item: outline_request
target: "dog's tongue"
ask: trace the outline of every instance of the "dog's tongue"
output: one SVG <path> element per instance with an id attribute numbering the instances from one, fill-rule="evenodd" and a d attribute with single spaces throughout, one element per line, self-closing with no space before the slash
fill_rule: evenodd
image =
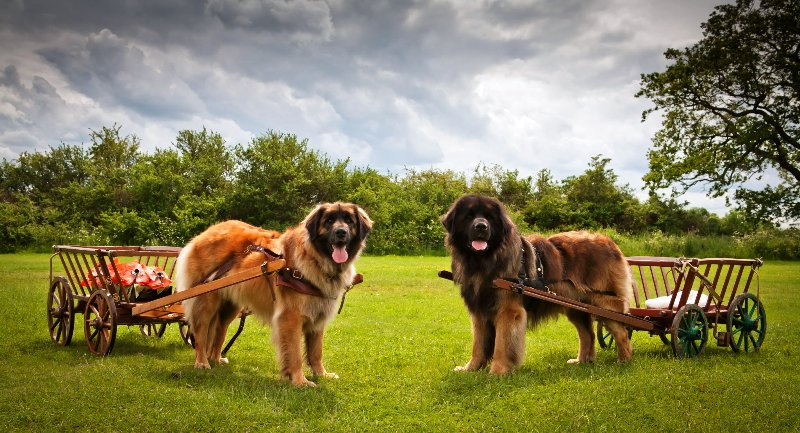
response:
<path id="1" fill-rule="evenodd" d="M 472 248 L 477 251 L 481 251 L 486 249 L 488 245 L 487 241 L 481 240 L 473 240 L 471 243 Z"/>
<path id="2" fill-rule="evenodd" d="M 344 246 L 334 246 L 332 255 L 332 259 L 339 264 L 346 262 L 348 260 L 349 256 Z"/>

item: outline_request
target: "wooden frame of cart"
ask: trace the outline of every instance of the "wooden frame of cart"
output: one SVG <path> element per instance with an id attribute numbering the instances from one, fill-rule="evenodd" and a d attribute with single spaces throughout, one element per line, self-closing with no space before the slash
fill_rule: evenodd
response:
<path id="1" fill-rule="evenodd" d="M 259 266 L 175 293 L 169 293 L 146 302 L 137 301 L 135 286 L 126 284 L 119 278 L 118 259 L 135 260 L 141 265 L 158 267 L 171 280 L 181 248 L 177 247 L 76 246 L 56 245 L 50 260 L 50 282 L 47 300 L 48 329 L 52 341 L 59 346 L 70 345 L 78 314 L 83 314 L 81 323 L 90 353 L 103 356 L 108 355 L 113 350 L 118 325 L 138 326 L 143 335 L 160 337 L 169 323 L 177 323 L 182 337 L 187 344 L 193 344 L 181 301 L 251 279 L 268 276 L 285 266 L 285 260 L 281 259 L 265 262 Z M 242 331 L 248 312 L 242 310 L 238 329 L 225 346 L 223 353 L 228 350 Z M 55 275 L 54 261 L 58 258 L 65 275 Z"/>

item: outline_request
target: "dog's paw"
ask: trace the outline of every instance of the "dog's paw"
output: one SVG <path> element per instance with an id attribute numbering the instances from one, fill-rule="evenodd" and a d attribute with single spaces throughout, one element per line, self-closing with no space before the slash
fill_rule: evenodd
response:
<path id="1" fill-rule="evenodd" d="M 339 375 L 333 372 L 325 372 L 325 373 L 320 376 L 322 377 L 332 379 L 339 379 Z"/>
<path id="2" fill-rule="evenodd" d="M 499 376 L 503 376 L 509 374 L 512 370 L 511 368 L 507 367 L 496 367 L 493 365 L 489 372 L 492 375 Z"/>
<path id="3" fill-rule="evenodd" d="M 211 367 L 209 363 L 196 362 L 194 366 L 197 369 L 211 369 Z"/>
<path id="4" fill-rule="evenodd" d="M 466 372 L 471 371 L 468 367 L 468 365 L 463 365 L 465 366 L 457 366 L 452 370 L 455 372 Z"/>
<path id="5" fill-rule="evenodd" d="M 302 379 L 294 380 L 292 380 L 292 384 L 296 387 L 316 387 L 317 385 L 316 383 L 311 381 L 304 377 Z"/>
<path id="6" fill-rule="evenodd" d="M 567 360 L 567 364 L 579 364 L 580 362 L 580 360 L 576 358 L 572 358 L 572 359 Z"/>
<path id="7" fill-rule="evenodd" d="M 217 364 L 221 365 L 224 364 L 229 364 L 229 358 L 225 357 L 220 357 L 218 361 L 217 360 Z"/>

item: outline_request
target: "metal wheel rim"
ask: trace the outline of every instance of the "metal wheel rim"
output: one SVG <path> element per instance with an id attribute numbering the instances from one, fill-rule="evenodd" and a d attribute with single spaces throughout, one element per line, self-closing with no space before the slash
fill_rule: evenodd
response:
<path id="1" fill-rule="evenodd" d="M 179 324 L 179 331 L 184 342 L 188 345 L 194 348 L 194 344 L 193 337 L 190 331 L 189 327 L 188 322 L 182 320 Z"/>
<path id="2" fill-rule="evenodd" d="M 708 338 L 708 325 L 706 317 L 702 310 L 698 306 L 689 304 L 683 307 L 678 311 L 674 319 L 671 334 L 671 340 L 674 353 L 677 357 L 688 358 L 699 356 L 703 351 L 706 345 Z"/>
<path id="3" fill-rule="evenodd" d="M 74 329 L 74 307 L 72 297 L 71 289 L 68 282 L 63 278 L 59 277 L 54 280 L 49 289 L 47 301 L 48 329 L 51 339 L 55 344 L 62 346 L 70 345 Z"/>
<path id="4" fill-rule="evenodd" d="M 599 346 L 604 349 L 614 346 L 614 337 L 610 330 L 601 323 L 598 320 L 596 328 L 596 334 Z"/>
<path id="5" fill-rule="evenodd" d="M 84 315 L 84 330 L 87 344 L 91 353 L 101 356 L 107 356 L 112 350 L 115 342 L 117 319 L 117 313 L 113 300 L 105 290 L 98 290 L 91 295 L 87 303 Z"/>
<path id="6" fill-rule="evenodd" d="M 161 338 L 165 332 L 166 328 L 166 323 L 152 323 L 146 324 L 139 325 L 140 332 L 143 336 L 148 337 Z"/>
<path id="7" fill-rule="evenodd" d="M 596 328 L 596 336 L 600 347 L 604 349 L 616 347 L 614 346 L 615 339 L 609 328 L 605 326 L 602 322 L 598 321 Z M 629 327 L 626 327 L 629 339 L 633 336 L 633 329 Z"/>
<path id="8" fill-rule="evenodd" d="M 748 353 L 758 351 L 762 344 L 765 337 L 767 324 L 765 310 L 760 300 L 754 295 L 748 293 L 737 296 L 731 304 L 728 315 L 728 330 L 730 334 L 730 347 L 735 352 L 743 352 Z"/>

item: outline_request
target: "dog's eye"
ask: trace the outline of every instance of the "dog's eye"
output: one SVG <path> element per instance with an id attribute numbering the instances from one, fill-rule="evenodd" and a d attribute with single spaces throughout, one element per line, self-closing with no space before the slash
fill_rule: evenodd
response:
<path id="1" fill-rule="evenodd" d="M 353 220 L 351 216 L 349 215 L 344 215 L 342 219 L 347 224 L 352 224 L 353 222 Z"/>
<path id="2" fill-rule="evenodd" d="M 330 225 L 334 223 L 335 221 L 335 217 L 333 216 L 328 216 L 325 220 L 325 224 L 328 225 Z"/>

